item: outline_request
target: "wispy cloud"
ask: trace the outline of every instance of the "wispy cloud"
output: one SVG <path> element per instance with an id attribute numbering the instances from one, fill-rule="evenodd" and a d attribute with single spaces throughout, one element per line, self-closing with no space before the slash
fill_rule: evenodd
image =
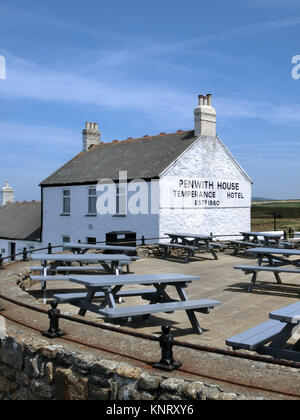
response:
<path id="1" fill-rule="evenodd" d="M 194 93 L 187 93 L 174 88 L 158 85 L 147 80 L 134 83 L 122 80 L 108 79 L 100 75 L 85 77 L 73 72 L 61 71 L 37 65 L 8 54 L 8 60 L 7 79 L 0 82 L 0 98 L 8 100 L 15 99 L 25 99 L 57 103 L 67 103 L 81 105 L 89 105 L 100 108 L 118 110 L 137 110 L 149 115 L 154 120 L 167 120 L 173 126 L 180 122 L 180 127 L 185 127 L 190 124 L 193 107 L 197 105 Z M 223 98 L 219 96 L 213 99 L 218 113 L 223 119 L 232 118 L 255 118 L 264 119 L 278 123 L 293 124 L 300 122 L 300 106 L 296 104 L 275 104 L 271 101 L 255 101 L 232 97 Z"/>
<path id="2" fill-rule="evenodd" d="M 255 23 L 246 25 L 233 29 L 202 36 L 187 40 L 163 45 L 154 46 L 148 49 L 147 48 L 143 51 L 154 53 L 162 53 L 181 50 L 186 52 L 188 48 L 193 48 L 206 45 L 213 42 L 230 40 L 239 38 L 282 29 L 300 25 L 300 17 L 294 17 L 280 20 Z"/>

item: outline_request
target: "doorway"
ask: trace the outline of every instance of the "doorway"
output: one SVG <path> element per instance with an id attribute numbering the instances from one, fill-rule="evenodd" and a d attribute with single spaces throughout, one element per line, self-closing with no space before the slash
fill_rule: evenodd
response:
<path id="1" fill-rule="evenodd" d="M 11 242 L 10 245 L 10 251 L 11 261 L 15 261 L 16 245 L 16 243 Z"/>

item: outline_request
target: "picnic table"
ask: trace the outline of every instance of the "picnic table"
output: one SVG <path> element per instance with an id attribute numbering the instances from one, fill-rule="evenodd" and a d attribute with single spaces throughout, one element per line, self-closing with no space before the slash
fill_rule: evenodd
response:
<path id="1" fill-rule="evenodd" d="M 205 250 L 210 252 L 213 256 L 216 261 L 218 258 L 217 254 L 215 253 L 214 248 L 221 246 L 212 242 L 214 237 L 213 235 L 198 234 L 184 233 L 165 233 L 170 239 L 170 243 L 164 242 L 159 242 L 155 244 L 162 248 L 163 248 L 163 258 L 167 258 L 171 248 L 183 249 L 181 250 L 187 251 L 187 255 L 184 261 L 185 263 L 189 262 L 191 256 L 196 252 L 200 250 Z"/>
<path id="2" fill-rule="evenodd" d="M 231 240 L 230 242 L 234 248 L 234 255 L 237 255 L 240 250 L 251 247 L 265 247 L 269 246 L 280 247 L 284 248 L 293 247 L 293 244 L 286 241 L 281 241 L 282 235 L 276 232 L 272 233 L 256 232 L 246 232 L 242 231 L 244 232 L 240 232 L 243 238 L 239 240 Z"/>
<path id="3" fill-rule="evenodd" d="M 62 276 L 52 275 L 57 271 L 64 271 L 71 272 L 73 267 L 62 265 L 65 263 L 70 264 L 74 262 L 85 263 L 89 264 L 94 263 L 98 264 L 101 268 L 111 273 L 113 272 L 120 273 L 123 265 L 127 265 L 131 263 L 131 257 L 121 254 L 87 254 L 83 255 L 63 254 L 32 254 L 31 259 L 35 261 L 41 261 L 42 267 L 33 267 L 32 270 L 38 271 L 37 269 L 41 268 L 42 275 L 38 276 L 31 276 L 32 280 L 41 282 L 44 299 L 45 302 L 46 298 L 46 291 L 47 281 L 55 281 L 68 280 L 68 276 Z M 76 271 L 81 271 L 86 267 L 76 267 Z M 46 264 L 50 261 L 50 265 Z M 92 267 L 96 268 L 97 271 L 97 267 Z"/>
<path id="4" fill-rule="evenodd" d="M 66 249 L 70 249 L 73 254 L 77 253 L 78 254 L 84 254 L 89 250 L 100 250 L 112 252 L 123 252 L 121 253 L 130 252 L 136 252 L 136 247 L 132 247 L 119 245 L 114 246 L 114 245 L 97 244 L 75 243 L 69 242 L 67 243 L 63 243 L 63 248 Z"/>
<path id="5" fill-rule="evenodd" d="M 282 281 L 280 277 L 280 273 L 285 273 L 300 274 L 300 255 L 300 250 L 290 249 L 268 248 L 261 247 L 257 248 L 248 249 L 247 253 L 253 254 L 257 256 L 258 262 L 257 266 L 247 265 L 242 265 L 236 266 L 233 268 L 242 270 L 246 274 L 252 274 L 252 276 L 248 290 L 248 292 L 252 292 L 254 286 L 259 272 L 272 272 L 274 275 L 278 284 L 282 284 Z M 290 259 L 289 256 L 295 256 L 299 257 L 295 259 Z M 268 263 L 263 265 L 262 265 L 264 261 Z"/>
<path id="6" fill-rule="evenodd" d="M 120 319 L 125 318 L 130 322 L 134 316 L 143 316 L 144 320 L 154 313 L 165 312 L 169 313 L 178 310 L 185 310 L 193 329 L 196 334 L 200 334 L 203 332 L 199 324 L 194 312 L 209 313 L 212 308 L 221 304 L 222 302 L 208 299 L 196 300 L 189 300 L 184 290 L 190 282 L 200 280 L 199 276 L 193 276 L 181 274 L 168 273 L 166 274 L 156 274 L 134 275 L 118 276 L 114 275 L 96 276 L 72 275 L 69 281 L 85 286 L 86 293 L 59 294 L 54 297 L 61 302 L 68 302 L 80 308 L 79 315 L 84 316 L 88 310 L 102 315 L 107 319 Z M 116 298 L 137 296 L 150 301 L 150 304 L 134 306 L 117 306 Z M 176 289 L 179 300 L 175 300 L 170 297 L 166 290 L 167 285 Z M 128 285 L 145 286 L 154 286 L 152 288 L 129 290 L 122 290 L 124 286 Z M 96 298 L 102 298 L 101 302 L 97 304 L 91 301 Z"/>
<path id="7" fill-rule="evenodd" d="M 270 313 L 269 314 L 270 320 L 226 340 L 226 344 L 236 349 L 244 349 L 259 352 L 257 353 L 270 355 L 278 359 L 283 359 L 296 361 L 300 361 L 300 339 L 290 349 L 287 345 L 289 340 L 293 335 L 295 330 L 300 323 L 300 302 L 297 302 Z M 269 346 L 265 344 L 270 343 Z"/>

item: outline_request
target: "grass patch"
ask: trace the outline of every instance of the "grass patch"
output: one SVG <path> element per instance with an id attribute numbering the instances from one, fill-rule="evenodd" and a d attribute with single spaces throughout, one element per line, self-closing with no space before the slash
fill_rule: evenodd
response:
<path id="1" fill-rule="evenodd" d="M 276 230 L 287 230 L 290 228 L 296 231 L 300 231 L 300 200 L 281 200 L 278 201 L 253 202 L 251 209 L 251 230 L 255 231 L 270 230 L 274 230 L 274 213 L 277 212 L 276 223 Z"/>

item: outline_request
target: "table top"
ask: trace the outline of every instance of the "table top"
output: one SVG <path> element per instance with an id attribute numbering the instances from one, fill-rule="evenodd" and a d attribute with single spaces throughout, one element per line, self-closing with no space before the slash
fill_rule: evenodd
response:
<path id="1" fill-rule="evenodd" d="M 125 275 L 99 275 L 70 275 L 68 279 L 72 282 L 87 286 L 88 287 L 97 287 L 119 285 L 142 284 L 167 283 L 174 283 L 185 282 L 198 281 L 201 277 L 196 276 L 172 273 L 164 273 L 162 274 L 156 274 L 134 275 L 127 274 Z"/>
<path id="2" fill-rule="evenodd" d="M 295 303 L 287 306 L 275 311 L 270 313 L 269 316 L 272 319 L 278 320 L 282 322 L 285 322 L 294 324 L 298 324 L 300 321 L 300 301 Z"/>
<path id="3" fill-rule="evenodd" d="M 73 261 L 82 262 L 97 262 L 102 261 L 100 262 L 123 261 L 131 261 L 131 258 L 129 256 L 122 254 L 64 254 L 32 254 L 31 259 L 37 261 L 35 260 L 41 261 L 39 260 L 46 261 L 56 261 L 75 262 Z"/>
<path id="4" fill-rule="evenodd" d="M 281 238 L 282 236 L 282 235 L 277 233 L 273 233 L 255 232 L 239 232 L 243 235 L 252 236 L 258 237 L 256 236 L 261 236 L 267 238 Z"/>
<path id="5" fill-rule="evenodd" d="M 110 250 L 121 251 L 119 250 L 128 251 L 136 251 L 136 247 L 132 247 L 119 245 L 115 246 L 111 245 L 99 244 L 95 244 L 77 243 L 73 243 L 69 242 L 67 243 L 63 243 L 63 247 L 71 249 L 71 248 L 82 249 Z"/>
<path id="6" fill-rule="evenodd" d="M 255 248 L 252 248 L 247 250 L 247 253 L 262 254 L 278 254 L 286 256 L 293 255 L 300 256 L 300 250 L 292 249 L 270 248 L 259 247 Z"/>
<path id="7" fill-rule="evenodd" d="M 215 236 L 202 234 L 183 233 L 165 233 L 165 235 L 167 235 L 171 237 L 173 236 L 178 237 L 187 238 L 204 239 L 211 239 Z"/>

